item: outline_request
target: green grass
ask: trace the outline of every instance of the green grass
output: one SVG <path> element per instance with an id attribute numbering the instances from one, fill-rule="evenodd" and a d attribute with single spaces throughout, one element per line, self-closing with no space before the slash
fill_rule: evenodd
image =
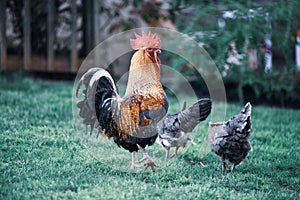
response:
<path id="1" fill-rule="evenodd" d="M 207 121 L 199 125 L 193 133 L 195 144 L 179 151 L 180 157 L 176 159 L 164 160 L 164 151 L 156 144 L 147 149 L 161 167 L 155 174 L 138 168 L 136 172 L 130 171 L 130 154 L 107 140 L 100 137 L 96 140 L 95 135 L 88 137 L 83 134 L 84 130 L 73 127 L 72 102 L 72 94 L 73 84 L 61 82 L 44 82 L 18 76 L 9 77 L 0 75 L 0 149 L 0 199 L 148 199 L 300 199 L 300 162 L 299 158 L 300 138 L 300 110 L 290 110 L 258 106 L 253 108 L 253 130 L 251 140 L 253 150 L 243 164 L 237 167 L 235 172 L 222 175 L 219 158 L 209 150 L 207 142 Z M 236 114 L 240 109 L 242 105 L 227 105 L 227 117 Z M 199 165 L 200 160 L 206 167 Z M 171 108 L 175 110 L 180 108 Z"/>

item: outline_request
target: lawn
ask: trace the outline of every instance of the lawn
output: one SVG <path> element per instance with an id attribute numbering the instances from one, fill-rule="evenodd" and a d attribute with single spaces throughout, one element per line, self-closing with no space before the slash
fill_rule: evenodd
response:
<path id="1" fill-rule="evenodd" d="M 259 106 L 254 106 L 252 111 L 253 129 L 251 139 L 253 150 L 244 163 L 236 168 L 235 172 L 222 175 L 221 170 L 220 159 L 210 151 L 207 142 L 207 126 L 209 119 L 197 126 L 192 135 L 196 144 L 179 150 L 179 158 L 164 160 L 164 152 L 157 143 L 149 148 L 149 152 L 161 167 L 156 173 L 139 169 L 134 172 L 130 170 L 130 154 L 102 137 L 96 138 L 94 134 L 88 137 L 84 134 L 84 128 L 80 129 L 73 127 L 72 96 L 73 83 L 67 82 L 50 82 L 24 78 L 18 75 L 8 77 L 0 74 L 0 149 L 0 157 L 1 161 L 0 170 L 0 199 L 148 199 L 300 199 L 300 161 L 299 157 L 300 139 L 300 110 L 292 110 Z M 242 105 L 227 104 L 227 116 L 230 117 L 239 111 Z M 205 163 L 205 167 L 200 166 L 200 162 Z"/>

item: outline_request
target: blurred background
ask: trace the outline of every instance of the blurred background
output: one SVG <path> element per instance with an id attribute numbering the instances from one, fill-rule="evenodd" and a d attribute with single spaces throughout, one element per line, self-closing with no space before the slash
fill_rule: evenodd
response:
<path id="1" fill-rule="evenodd" d="M 0 67 L 2 75 L 23 72 L 54 79 L 69 79 L 74 80 L 76 73 L 87 54 L 98 44 L 114 34 L 131 29 L 150 26 L 169 28 L 186 34 L 191 37 L 206 50 L 215 62 L 224 80 L 228 100 L 238 102 L 250 101 L 254 104 L 265 104 L 300 109 L 300 1 L 294 0 L 277 0 L 273 1 L 257 0 L 240 1 L 218 0 L 207 1 L 187 0 L 43 0 L 1 0 L 0 5 L 0 21 L 1 61 Z M 163 63 L 173 67 L 187 77 L 194 86 L 200 84 L 202 80 L 193 65 L 178 56 L 166 53 L 162 55 Z M 113 66 L 128 65 L 128 59 L 125 63 L 121 60 L 112 64 L 111 72 L 115 76 L 121 76 L 120 72 Z M 190 53 L 197 57 L 197 52 Z"/>

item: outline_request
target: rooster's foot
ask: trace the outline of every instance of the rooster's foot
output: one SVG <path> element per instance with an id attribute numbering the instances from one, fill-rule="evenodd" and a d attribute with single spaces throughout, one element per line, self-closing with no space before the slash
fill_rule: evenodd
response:
<path id="1" fill-rule="evenodd" d="M 137 143 L 137 146 L 142 153 L 143 155 L 142 159 L 139 161 L 141 162 L 145 160 L 146 160 L 146 163 L 143 165 L 146 166 L 144 170 L 144 171 L 148 169 L 150 166 L 152 170 L 154 173 L 155 171 L 156 166 L 158 168 L 160 168 L 160 166 L 159 166 L 153 162 L 152 158 L 148 155 L 144 148 L 143 148 L 139 145 Z"/>
<path id="2" fill-rule="evenodd" d="M 154 172 L 155 172 L 155 168 L 160 168 L 160 166 L 154 163 L 152 159 L 147 159 L 146 163 L 143 165 L 146 166 L 144 170 L 145 172 L 150 166 L 152 170 Z"/>

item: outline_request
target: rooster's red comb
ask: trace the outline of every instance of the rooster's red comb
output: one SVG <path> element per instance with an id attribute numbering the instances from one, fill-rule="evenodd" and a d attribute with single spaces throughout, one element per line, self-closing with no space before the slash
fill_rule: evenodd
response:
<path id="1" fill-rule="evenodd" d="M 142 32 L 142 36 L 141 36 L 136 33 L 134 33 L 136 37 L 136 39 L 130 39 L 130 43 L 131 47 L 135 50 L 138 50 L 144 48 L 153 48 L 160 49 L 161 47 L 161 41 L 159 37 L 155 34 L 152 34 L 150 31 L 147 36 L 146 34 L 143 30 Z"/>

